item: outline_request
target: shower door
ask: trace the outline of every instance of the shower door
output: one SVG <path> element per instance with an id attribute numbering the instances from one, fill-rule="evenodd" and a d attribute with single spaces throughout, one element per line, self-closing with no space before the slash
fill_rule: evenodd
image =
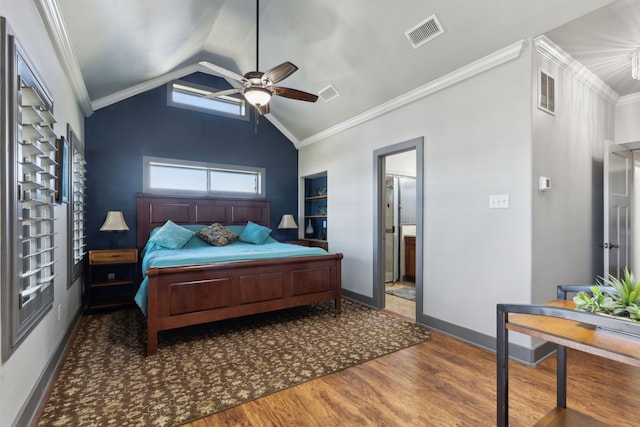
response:
<path id="1" fill-rule="evenodd" d="M 399 194 L 398 177 L 391 175 L 387 175 L 385 179 L 385 282 L 396 282 L 399 278 L 400 274 L 399 251 L 399 229 L 398 225 L 399 217 L 399 206 L 397 201 L 399 200 Z"/>

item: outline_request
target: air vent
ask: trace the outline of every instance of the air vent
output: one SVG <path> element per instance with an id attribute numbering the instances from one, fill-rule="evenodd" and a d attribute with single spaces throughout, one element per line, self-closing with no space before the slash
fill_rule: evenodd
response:
<path id="1" fill-rule="evenodd" d="M 444 33 L 444 30 L 440 24 L 436 16 L 432 15 L 406 32 L 405 34 L 414 49 L 419 47 L 431 40 Z"/>
<path id="2" fill-rule="evenodd" d="M 323 101 L 328 102 L 334 99 L 339 96 L 339 94 L 335 87 L 333 85 L 329 85 L 318 93 L 319 97 L 323 99 Z"/>

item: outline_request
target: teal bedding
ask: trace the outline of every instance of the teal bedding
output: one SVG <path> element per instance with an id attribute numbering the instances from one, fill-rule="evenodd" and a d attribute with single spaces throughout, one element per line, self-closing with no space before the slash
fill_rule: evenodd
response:
<path id="1" fill-rule="evenodd" d="M 152 248 L 144 253 L 142 264 L 143 280 L 135 297 L 135 301 L 145 315 L 147 314 L 147 293 L 148 279 L 145 274 L 148 267 L 163 267 L 208 264 L 221 262 L 255 260 L 304 256 L 323 255 L 328 254 L 324 249 L 313 247 L 307 247 L 279 242 L 269 236 L 263 244 L 258 245 L 237 241 L 225 246 L 219 247 L 211 246 L 197 236 L 193 236 L 181 249 L 172 249 Z M 194 226 L 186 226 L 190 228 Z"/>

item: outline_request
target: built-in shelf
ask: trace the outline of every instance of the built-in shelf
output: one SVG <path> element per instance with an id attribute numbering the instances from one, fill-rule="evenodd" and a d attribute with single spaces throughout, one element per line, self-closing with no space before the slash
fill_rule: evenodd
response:
<path id="1" fill-rule="evenodd" d="M 317 246 L 322 247 L 328 250 L 327 236 L 328 224 L 328 198 L 327 177 L 326 172 L 303 178 L 304 194 L 304 224 L 302 224 L 304 240 L 308 241 L 310 246 Z"/>

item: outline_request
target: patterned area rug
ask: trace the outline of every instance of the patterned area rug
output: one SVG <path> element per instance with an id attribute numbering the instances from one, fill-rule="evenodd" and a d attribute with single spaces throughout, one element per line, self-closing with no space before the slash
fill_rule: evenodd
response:
<path id="1" fill-rule="evenodd" d="M 366 361 L 430 339 L 429 330 L 370 308 L 344 300 L 341 316 L 334 317 L 333 301 L 160 333 L 158 357 L 145 359 L 146 331 L 145 320 L 137 308 L 90 316 L 84 319 L 61 368 L 39 422 L 38 426 L 175 426 Z"/>
<path id="2" fill-rule="evenodd" d="M 416 289 L 414 288 L 404 287 L 405 288 L 391 289 L 387 290 L 386 293 L 392 295 L 409 300 L 416 301 Z"/>

